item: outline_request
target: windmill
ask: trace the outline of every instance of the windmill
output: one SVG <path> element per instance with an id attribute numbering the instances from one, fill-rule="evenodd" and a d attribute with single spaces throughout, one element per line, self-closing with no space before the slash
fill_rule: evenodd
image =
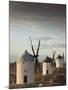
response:
<path id="1" fill-rule="evenodd" d="M 37 53 L 39 53 L 40 41 L 39 39 L 38 47 L 36 53 L 35 53 L 32 42 L 31 37 L 30 38 L 31 47 L 33 54 L 34 61 L 35 63 L 35 73 L 37 73 L 38 69 L 40 72 L 40 65 L 38 59 L 39 54 Z"/>

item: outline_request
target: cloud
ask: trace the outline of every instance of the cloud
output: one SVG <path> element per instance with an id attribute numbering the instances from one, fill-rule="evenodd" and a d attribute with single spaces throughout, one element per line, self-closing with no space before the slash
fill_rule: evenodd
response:
<path id="1" fill-rule="evenodd" d="M 47 41 L 53 38 L 51 37 L 40 37 L 40 40 L 45 40 Z"/>
<path id="2" fill-rule="evenodd" d="M 57 43 L 59 44 L 53 44 L 52 47 L 62 48 L 66 47 L 65 44 L 61 44 Z"/>
<path id="3" fill-rule="evenodd" d="M 47 41 L 55 38 L 53 37 L 45 36 L 41 36 L 39 37 L 35 37 L 34 40 L 40 40 Z"/>
<path id="4" fill-rule="evenodd" d="M 65 48 L 66 47 L 65 44 L 61 44 L 57 43 L 59 44 L 53 44 L 51 45 L 47 44 L 43 44 L 41 45 L 41 49 L 48 48 Z"/>
<path id="5" fill-rule="evenodd" d="M 48 47 L 53 48 L 64 48 L 65 47 L 65 43 L 64 40 L 65 42 L 64 38 L 53 36 L 42 36 L 40 37 L 36 37 L 33 39 L 37 41 L 40 40 L 41 42 L 41 48 L 50 48 Z"/>

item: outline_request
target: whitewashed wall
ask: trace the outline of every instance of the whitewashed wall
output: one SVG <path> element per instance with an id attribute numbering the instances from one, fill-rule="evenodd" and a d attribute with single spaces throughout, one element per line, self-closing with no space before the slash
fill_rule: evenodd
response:
<path id="1" fill-rule="evenodd" d="M 27 83 L 33 83 L 34 81 L 34 62 L 26 61 L 23 62 L 23 60 L 18 60 L 16 65 L 17 67 L 17 71 L 16 75 L 17 73 L 16 83 L 19 84 L 24 84 L 24 76 L 27 76 Z M 25 71 L 26 71 L 26 72 L 25 73 Z"/>
<path id="2" fill-rule="evenodd" d="M 48 74 L 52 74 L 53 73 L 53 69 L 51 63 L 49 63 L 43 62 L 43 76 L 46 75 L 47 75 L 47 71 L 48 69 Z"/>
<path id="3" fill-rule="evenodd" d="M 63 63 L 62 59 L 56 59 L 55 63 L 56 61 L 56 68 L 62 68 L 63 67 Z"/>
<path id="4" fill-rule="evenodd" d="M 24 74 L 24 67 L 23 60 L 18 60 L 16 63 L 16 84 L 23 84 L 24 82 L 24 76 L 23 78 Z"/>
<path id="5" fill-rule="evenodd" d="M 24 69 L 25 70 L 27 71 L 23 73 L 25 74 L 23 75 L 27 75 L 27 83 L 33 83 L 34 81 L 34 62 L 26 61 L 25 60 Z"/>

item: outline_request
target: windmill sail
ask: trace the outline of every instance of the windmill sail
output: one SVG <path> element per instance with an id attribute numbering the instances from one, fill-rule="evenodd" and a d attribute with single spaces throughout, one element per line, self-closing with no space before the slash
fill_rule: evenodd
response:
<path id="1" fill-rule="evenodd" d="M 36 55 L 38 55 L 40 44 L 40 39 L 39 41 L 37 50 Z"/>
<path id="2" fill-rule="evenodd" d="M 30 41 L 33 54 L 35 55 L 34 49 L 32 43 L 31 37 L 30 36 Z"/>
<path id="3" fill-rule="evenodd" d="M 35 73 L 37 73 L 37 70 L 40 70 L 40 66 L 38 60 L 38 58 L 39 54 L 38 56 L 40 44 L 40 39 L 39 41 L 37 51 L 35 55 L 34 49 L 32 43 L 31 37 L 30 36 L 30 41 L 32 50 L 35 63 Z"/>

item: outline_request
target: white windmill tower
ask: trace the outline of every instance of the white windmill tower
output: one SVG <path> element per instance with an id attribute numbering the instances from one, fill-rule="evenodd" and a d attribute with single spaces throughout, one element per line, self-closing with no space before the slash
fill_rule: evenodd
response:
<path id="1" fill-rule="evenodd" d="M 62 57 L 60 54 L 59 54 L 56 59 L 55 61 L 56 65 L 56 68 L 63 68 L 63 64 L 64 58 L 64 53 Z"/>
<path id="2" fill-rule="evenodd" d="M 16 84 L 27 84 L 35 82 L 34 81 L 34 65 L 33 56 L 27 52 L 27 51 L 26 49 L 24 53 L 18 61 L 17 59 L 16 66 Z"/>
<path id="3" fill-rule="evenodd" d="M 42 67 L 43 71 L 43 76 L 48 74 L 52 74 L 55 68 L 54 69 L 55 65 L 55 57 L 56 51 L 53 51 L 53 57 L 51 58 L 47 56 L 45 60 L 43 62 L 43 69 Z"/>
<path id="4" fill-rule="evenodd" d="M 43 76 L 44 76 L 48 74 L 52 74 L 53 72 L 52 63 L 52 59 L 51 58 L 47 56 L 45 60 L 43 62 Z"/>

